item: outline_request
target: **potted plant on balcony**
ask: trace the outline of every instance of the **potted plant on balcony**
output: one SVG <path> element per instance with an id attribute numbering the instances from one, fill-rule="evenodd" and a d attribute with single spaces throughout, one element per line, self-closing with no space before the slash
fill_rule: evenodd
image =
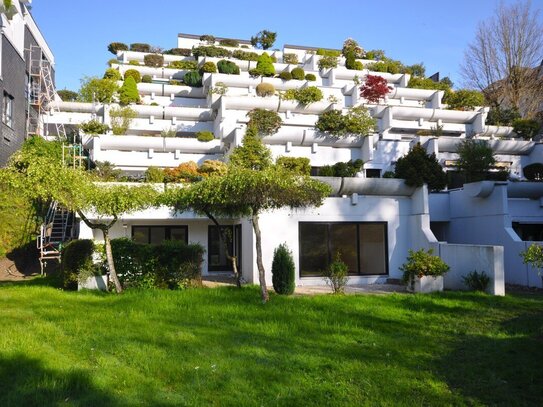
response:
<path id="1" fill-rule="evenodd" d="M 408 291 L 415 292 L 425 293 L 443 290 L 443 275 L 449 271 L 449 266 L 438 256 L 433 255 L 433 249 L 426 250 L 421 249 L 417 251 L 409 250 L 409 255 L 406 262 L 399 269 L 404 272 L 402 280 L 407 284 Z"/>
<path id="2" fill-rule="evenodd" d="M 7 19 L 11 21 L 15 15 L 18 11 L 12 0 L 3 0 L 0 4 L 0 13 L 4 13 L 6 15 Z"/>

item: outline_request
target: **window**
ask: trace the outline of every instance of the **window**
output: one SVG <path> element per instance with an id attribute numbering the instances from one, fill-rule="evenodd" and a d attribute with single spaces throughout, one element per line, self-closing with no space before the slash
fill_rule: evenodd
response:
<path id="1" fill-rule="evenodd" d="M 365 169 L 365 172 L 366 178 L 380 178 L 381 176 L 381 170 L 379 169 Z"/>
<path id="2" fill-rule="evenodd" d="M 176 240 L 188 243 L 188 226 L 132 226 L 132 238 L 136 243 L 153 244 L 159 244 L 166 240 Z"/>
<path id="3" fill-rule="evenodd" d="M 6 92 L 4 92 L 3 97 L 3 102 L 2 119 L 3 123 L 10 127 L 13 127 L 13 96 L 10 95 Z"/>
<path id="4" fill-rule="evenodd" d="M 387 275 L 387 238 L 386 234 L 387 224 L 383 222 L 373 223 L 357 223 L 341 222 L 335 223 L 313 222 L 299 222 L 300 258 L 300 277 L 317 276 L 322 276 L 324 271 L 339 252 L 342 260 L 348 265 L 350 275 Z"/>
<path id="5" fill-rule="evenodd" d="M 232 262 L 227 258 L 224 244 L 220 239 L 219 228 L 213 224 L 208 227 L 208 271 L 233 271 Z M 241 225 L 233 225 L 229 226 L 220 226 L 227 238 L 228 248 L 229 253 L 237 257 L 237 266 L 240 271 L 241 246 Z"/>

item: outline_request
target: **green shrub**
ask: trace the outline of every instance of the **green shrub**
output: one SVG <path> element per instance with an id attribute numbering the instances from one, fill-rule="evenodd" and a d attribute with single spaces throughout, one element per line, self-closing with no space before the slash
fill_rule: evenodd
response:
<path id="1" fill-rule="evenodd" d="M 297 54 L 293 53 L 287 53 L 283 54 L 283 63 L 288 64 L 298 64 L 298 58 Z"/>
<path id="2" fill-rule="evenodd" d="M 122 86 L 119 91 L 119 103 L 123 106 L 133 103 L 137 103 L 140 101 L 140 97 L 138 91 L 136 82 L 132 76 L 128 76 L 124 81 Z"/>
<path id="3" fill-rule="evenodd" d="M 256 87 L 256 94 L 261 97 L 273 96 L 275 93 L 275 88 L 273 84 L 264 82 L 259 84 Z"/>
<path id="4" fill-rule="evenodd" d="M 373 60 L 381 60 L 385 59 L 385 54 L 383 50 L 370 50 L 366 52 L 365 57 L 366 59 Z"/>
<path id="5" fill-rule="evenodd" d="M 109 126 L 95 119 L 80 124 L 79 126 L 81 130 L 87 134 L 104 134 L 109 130 Z"/>
<path id="6" fill-rule="evenodd" d="M 338 65 L 338 58 L 333 56 L 323 56 L 320 60 L 319 58 L 318 65 L 319 69 L 336 68 Z"/>
<path id="7" fill-rule="evenodd" d="M 135 81 L 136 83 L 140 83 L 141 81 L 141 75 L 139 71 L 134 69 L 130 69 L 126 71 L 125 70 L 124 77 L 125 81 L 128 77 L 132 77 Z"/>
<path id="8" fill-rule="evenodd" d="M 210 46 L 201 46 L 193 48 L 192 52 L 193 56 L 197 58 L 201 56 L 216 57 L 232 57 L 232 52 L 224 48 L 218 47 L 212 45 Z"/>
<path id="9" fill-rule="evenodd" d="M 429 155 L 419 142 L 404 156 L 399 158 L 395 167 L 395 177 L 405 179 L 406 184 L 410 186 L 420 187 L 426 182 L 430 191 L 438 191 L 445 188 L 447 181 L 447 177 L 434 153 Z"/>
<path id="10" fill-rule="evenodd" d="M 406 262 L 399 268 L 403 272 L 402 281 L 407 284 L 410 284 L 413 289 L 416 277 L 420 278 L 424 276 L 441 276 L 449 271 L 449 266 L 438 256 L 433 255 L 433 250 L 431 249 L 427 250 L 421 249 L 417 251 L 409 250 L 409 254 Z"/>
<path id="11" fill-rule="evenodd" d="M 247 115 L 249 117 L 248 128 L 255 128 L 257 132 L 260 136 L 268 136 L 274 134 L 278 131 L 282 124 L 282 120 L 277 112 L 258 108 L 249 111 Z"/>
<path id="12" fill-rule="evenodd" d="M 279 75 L 279 78 L 285 81 L 288 81 L 292 79 L 292 74 L 290 72 L 286 71 L 282 71 Z"/>
<path id="13" fill-rule="evenodd" d="M 188 86 L 197 87 L 202 87 L 202 78 L 201 74 L 197 71 L 190 71 L 185 74 L 183 78 L 183 82 Z"/>
<path id="14" fill-rule="evenodd" d="M 131 44 L 130 45 L 130 51 L 141 52 L 150 52 L 151 48 L 152 47 L 148 44 L 144 43 L 133 43 Z"/>
<path id="15" fill-rule="evenodd" d="M 526 140 L 530 139 L 537 135 L 540 128 L 540 124 L 536 120 L 526 119 L 513 119 L 513 131 L 519 136 Z"/>
<path id="16" fill-rule="evenodd" d="M 283 96 L 284 100 L 296 100 L 301 104 L 305 106 L 319 101 L 323 99 L 323 94 L 321 90 L 317 87 L 313 86 L 303 88 L 295 89 L 290 89 L 285 92 Z"/>
<path id="17" fill-rule="evenodd" d="M 305 76 L 305 71 L 300 67 L 295 67 L 291 72 L 292 78 L 296 80 L 304 80 Z"/>
<path id="18" fill-rule="evenodd" d="M 238 75 L 240 74 L 240 70 L 239 66 L 234 63 L 234 62 L 226 60 L 219 60 L 217 64 L 217 68 L 219 73 L 227 74 Z"/>
<path id="19" fill-rule="evenodd" d="M 199 39 L 202 41 L 212 45 L 214 44 L 216 40 L 215 36 L 207 34 L 203 34 L 205 35 L 201 35 Z"/>
<path id="20" fill-rule="evenodd" d="M 451 91 L 451 87 L 448 83 L 444 81 L 436 82 L 428 78 L 411 77 L 411 78 L 408 84 L 408 88 L 424 89 L 435 90 L 441 90 L 445 92 L 445 99 Z"/>
<path id="21" fill-rule="evenodd" d="M 216 160 L 205 160 L 198 170 L 198 172 L 204 176 L 221 175 L 225 175 L 228 170 L 228 166 L 224 162 Z"/>
<path id="22" fill-rule="evenodd" d="M 164 51 L 164 54 L 171 55 L 184 56 L 188 57 L 192 55 L 192 51 L 191 49 L 183 48 L 174 48 Z"/>
<path id="23" fill-rule="evenodd" d="M 141 79 L 141 82 L 144 83 L 152 83 L 152 79 L 151 75 L 143 75 Z"/>
<path id="24" fill-rule="evenodd" d="M 202 76 L 205 73 L 215 73 L 217 72 L 217 68 L 214 62 L 205 62 L 199 70 L 199 72 Z"/>
<path id="25" fill-rule="evenodd" d="M 361 61 L 357 61 L 353 56 L 350 56 L 346 58 L 346 60 L 345 65 L 347 69 L 352 70 L 362 70 L 364 69 L 363 65 Z"/>
<path id="26" fill-rule="evenodd" d="M 165 178 L 165 174 L 163 169 L 157 167 L 151 166 L 149 167 L 148 167 L 144 174 L 144 180 L 145 182 L 154 183 L 163 183 Z"/>
<path id="27" fill-rule="evenodd" d="M 270 77 L 275 74 L 275 70 L 272 59 L 267 53 L 263 53 L 258 59 L 256 68 L 252 70 L 252 75 L 257 76 L 263 76 Z"/>
<path id="28" fill-rule="evenodd" d="M 198 69 L 198 65 L 197 61 L 189 60 L 185 60 L 183 61 L 172 61 L 168 66 L 168 68 L 174 69 L 185 70 L 196 70 Z"/>
<path id="29" fill-rule="evenodd" d="M 196 133 L 197 140 L 201 142 L 208 142 L 214 140 L 215 137 L 214 136 L 212 132 L 208 131 L 201 131 Z"/>
<path id="30" fill-rule="evenodd" d="M 123 51 L 128 50 L 128 46 L 126 44 L 119 42 L 113 42 L 108 45 L 108 51 L 115 55 L 116 55 L 118 51 Z"/>
<path id="31" fill-rule="evenodd" d="M 460 89 L 458 90 L 449 92 L 444 98 L 443 102 L 448 104 L 448 109 L 461 110 L 471 110 L 476 107 L 483 106 L 485 102 L 484 97 L 482 93 L 476 90 L 464 89 Z"/>
<path id="32" fill-rule="evenodd" d="M 70 101 L 76 101 L 78 97 L 78 93 L 70 90 L 64 89 L 60 90 L 56 90 L 58 95 L 62 100 L 63 101 L 67 102 Z"/>
<path id="33" fill-rule="evenodd" d="M 360 172 L 364 164 L 362 160 L 359 159 L 355 160 L 350 160 L 347 162 L 338 162 L 331 166 L 324 166 L 319 169 L 318 176 L 331 177 L 355 177 L 358 172 Z"/>
<path id="34" fill-rule="evenodd" d="M 479 273 L 475 270 L 462 277 L 463 282 L 470 290 L 477 291 L 485 291 L 488 287 L 490 282 L 490 278 L 484 271 Z"/>
<path id="35" fill-rule="evenodd" d="M 163 55 L 157 54 L 149 54 L 144 56 L 144 62 L 145 66 L 152 67 L 162 67 L 164 64 L 164 59 Z"/>
<path id="36" fill-rule="evenodd" d="M 188 244 L 178 241 L 166 241 L 158 245 L 139 244 L 123 237 L 122 239 L 112 239 L 111 243 L 115 266 L 122 284 L 126 288 L 165 288 L 174 289 L 185 288 L 201 281 L 201 264 L 204 251 L 203 247 L 197 244 Z"/>
<path id="37" fill-rule="evenodd" d="M 277 158 L 276 163 L 277 165 L 286 169 L 289 171 L 299 175 L 310 175 L 311 170 L 310 159 L 303 157 L 288 157 L 282 156 Z"/>
<path id="38" fill-rule="evenodd" d="M 81 81 L 81 87 L 79 91 L 79 97 L 80 101 L 90 103 L 94 102 L 107 103 L 111 103 L 115 94 L 118 91 L 119 87 L 116 81 L 109 79 L 101 79 L 94 77 L 86 78 Z"/>
<path id="39" fill-rule="evenodd" d="M 98 273 L 98 268 L 93 263 L 93 255 L 95 247 L 92 240 L 85 239 L 83 240 L 75 240 L 70 242 L 64 247 L 62 251 L 61 274 L 64 288 L 77 290 L 78 286 L 78 282 L 83 282 L 88 278 Z"/>
<path id="40" fill-rule="evenodd" d="M 515 109 L 511 109 L 496 107 L 491 107 L 486 120 L 486 124 L 491 125 L 502 126 L 512 126 L 514 120 L 520 118 L 519 112 Z"/>
<path id="41" fill-rule="evenodd" d="M 232 57 L 240 60 L 251 61 L 258 61 L 258 59 L 260 55 L 258 53 L 245 51 L 239 50 L 237 50 L 233 52 Z"/>
<path id="42" fill-rule="evenodd" d="M 222 39 L 219 41 L 219 45 L 229 47 L 238 47 L 240 42 L 234 39 Z"/>
<path id="43" fill-rule="evenodd" d="M 117 81 L 122 80 L 122 76 L 120 72 L 117 69 L 109 68 L 105 71 L 103 78 L 104 79 L 109 79 Z"/>
<path id="44" fill-rule="evenodd" d="M 140 62 L 136 60 L 130 60 L 128 64 L 132 66 L 141 66 Z"/>
<path id="45" fill-rule="evenodd" d="M 305 79 L 308 81 L 316 81 L 316 76 L 313 74 L 309 73 L 305 75 Z"/>
<path id="46" fill-rule="evenodd" d="M 347 264 L 342 261 L 341 257 L 338 251 L 334 260 L 324 272 L 324 276 L 328 285 L 332 288 L 334 294 L 340 294 L 344 293 L 344 289 L 348 282 L 348 268 Z"/>
<path id="47" fill-rule="evenodd" d="M 316 55 L 323 56 L 331 57 L 336 58 L 340 56 L 341 55 L 341 51 L 338 50 L 324 49 L 321 48 L 317 50 Z"/>
<path id="48" fill-rule="evenodd" d="M 117 58 L 113 58 L 109 60 L 108 59 L 107 65 L 111 67 L 114 64 L 120 64 L 119 60 Z"/>
<path id="49" fill-rule="evenodd" d="M 129 107 L 124 107 L 120 108 L 113 108 L 110 110 L 110 114 L 112 131 L 114 135 L 124 135 L 128 129 L 133 119 L 137 117 L 137 112 Z"/>
<path id="50" fill-rule="evenodd" d="M 316 123 L 315 127 L 320 131 L 339 137 L 350 134 L 363 135 L 367 135 L 375 130 L 376 120 L 371 117 L 367 109 L 361 106 L 350 108 L 347 114 L 343 115 L 341 110 L 333 109 L 322 113 Z"/>
<path id="51" fill-rule="evenodd" d="M 178 86 L 182 84 L 182 81 L 178 80 L 171 79 L 169 82 L 169 84 L 174 86 Z"/>
<path id="52" fill-rule="evenodd" d="M 405 71 L 405 67 L 400 61 L 394 60 L 387 58 L 382 59 L 384 60 L 371 64 L 367 65 L 366 68 L 371 71 L 378 72 L 384 72 L 392 74 L 397 74 L 401 73 Z"/>
<path id="53" fill-rule="evenodd" d="M 285 243 L 280 245 L 274 250 L 274 254 L 272 264 L 272 281 L 275 292 L 282 295 L 290 295 L 294 293 L 295 287 L 295 267 L 291 252 Z"/>
<path id="54" fill-rule="evenodd" d="M 229 89 L 227 85 L 222 82 L 217 82 L 215 87 L 209 89 L 208 93 L 211 94 L 222 95 L 220 96 L 227 94 L 228 90 Z"/>

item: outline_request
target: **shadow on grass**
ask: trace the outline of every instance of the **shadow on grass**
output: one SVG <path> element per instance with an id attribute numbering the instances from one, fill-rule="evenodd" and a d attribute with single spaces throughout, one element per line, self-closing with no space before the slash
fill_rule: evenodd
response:
<path id="1" fill-rule="evenodd" d="M 23 280 L 16 280 L 0 281 L 0 287 L 8 287 L 12 286 L 27 287 L 45 287 L 62 288 L 62 281 L 59 275 L 55 272 L 45 276 L 38 276 L 30 278 Z"/>
<path id="2" fill-rule="evenodd" d="M 495 335 L 473 335 L 465 336 L 457 342 L 452 351 L 439 361 L 438 370 L 452 389 L 474 404 L 513 406 L 530 406 L 541 405 L 543 398 L 543 372 L 541 365 L 543 358 L 543 313 L 530 311 L 501 323 L 501 330 Z"/>
<path id="3" fill-rule="evenodd" d="M 87 373 L 81 370 L 72 369 L 68 371 L 61 371 L 45 368 L 39 360 L 31 359 L 21 354 L 13 355 L 0 355 L 0 405 L 4 407 L 15 406 L 50 406 L 63 404 L 76 406 L 91 405 L 116 405 L 113 397 L 95 386 Z"/>

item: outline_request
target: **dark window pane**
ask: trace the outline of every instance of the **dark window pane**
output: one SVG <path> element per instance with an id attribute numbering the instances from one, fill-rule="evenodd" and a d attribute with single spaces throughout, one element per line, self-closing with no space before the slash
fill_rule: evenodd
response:
<path id="1" fill-rule="evenodd" d="M 300 243 L 300 276 L 317 276 L 322 275 L 323 271 L 328 267 L 329 258 L 328 249 L 328 224 L 312 223 L 299 223 Z"/>
<path id="2" fill-rule="evenodd" d="M 346 263 L 349 268 L 349 274 L 359 274 L 358 264 L 357 241 L 357 224 L 351 223 L 332 223 L 330 226 L 330 244 L 332 261 L 336 258 L 337 253 L 339 253 L 343 262 Z"/>
<path id="3" fill-rule="evenodd" d="M 385 240 L 386 235 L 385 230 L 386 224 L 359 224 L 360 248 L 361 274 L 368 275 L 386 274 L 386 247 Z"/>
<path id="4" fill-rule="evenodd" d="M 187 229 L 183 227 L 172 227 L 170 230 L 170 240 L 173 240 L 186 242 L 188 241 L 187 236 Z"/>
<path id="5" fill-rule="evenodd" d="M 150 228 L 146 227 L 133 226 L 132 229 L 133 236 L 133 240 L 138 243 L 142 243 L 146 244 L 149 243 L 149 229 Z"/>
<path id="6" fill-rule="evenodd" d="M 231 261 L 227 259 L 224 243 L 221 242 L 220 237 L 219 228 L 216 226 L 209 226 L 208 231 L 208 269 L 211 271 L 232 271 L 232 266 Z M 232 245 L 233 233 L 233 226 L 226 226 L 222 227 L 227 241 L 229 253 L 233 253 Z"/>
<path id="7" fill-rule="evenodd" d="M 166 234 L 166 228 L 164 227 L 154 227 L 150 228 L 150 244 L 160 244 L 165 240 Z"/>

